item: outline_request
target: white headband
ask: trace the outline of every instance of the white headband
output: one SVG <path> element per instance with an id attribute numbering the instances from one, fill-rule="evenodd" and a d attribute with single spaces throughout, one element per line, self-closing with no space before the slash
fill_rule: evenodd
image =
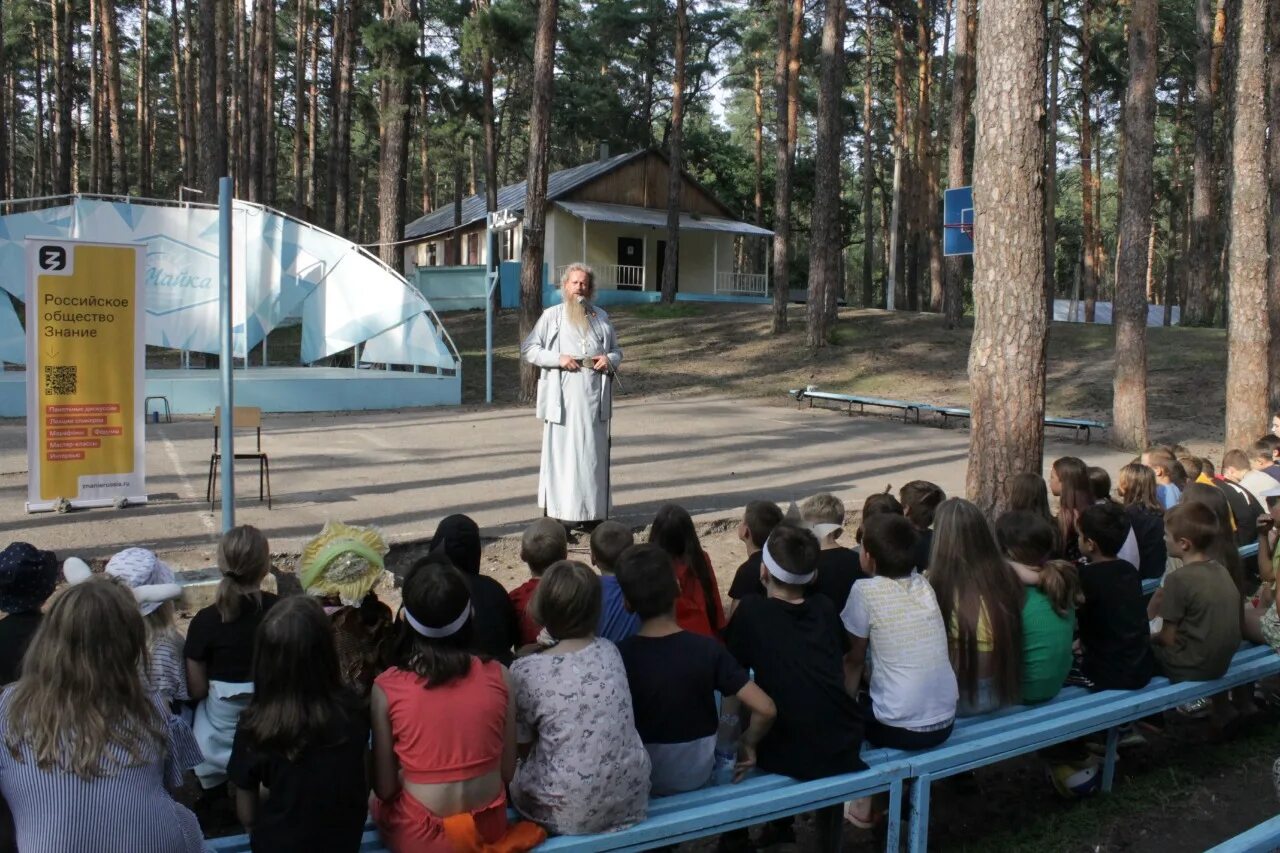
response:
<path id="1" fill-rule="evenodd" d="M 820 541 L 823 540 L 833 532 L 844 528 L 841 524 L 819 522 L 809 525 L 809 528 Z"/>
<path id="2" fill-rule="evenodd" d="M 770 575 L 782 583 L 800 586 L 809 584 L 816 577 L 816 569 L 805 575 L 799 575 L 789 572 L 782 567 L 771 554 L 767 542 L 762 551 L 762 561 Z"/>
<path id="3" fill-rule="evenodd" d="M 415 632 L 428 639 L 440 639 L 449 637 L 461 630 L 471 616 L 472 610 L 471 604 L 469 601 L 458 617 L 446 626 L 436 628 L 425 625 L 415 619 L 407 607 L 403 609 L 406 619 Z"/>

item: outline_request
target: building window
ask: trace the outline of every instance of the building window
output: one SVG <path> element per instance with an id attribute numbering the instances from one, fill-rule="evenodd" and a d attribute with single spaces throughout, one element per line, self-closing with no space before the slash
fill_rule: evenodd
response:
<path id="1" fill-rule="evenodd" d="M 500 243 L 500 259 L 506 261 L 515 260 L 515 229 L 510 229 L 500 233 L 499 237 Z"/>
<path id="2" fill-rule="evenodd" d="M 437 266 L 438 264 L 437 247 L 438 245 L 434 240 L 426 245 L 426 266 Z"/>
<path id="3" fill-rule="evenodd" d="M 473 233 L 467 236 L 467 264 L 474 265 L 480 263 L 479 242 L 479 234 Z"/>

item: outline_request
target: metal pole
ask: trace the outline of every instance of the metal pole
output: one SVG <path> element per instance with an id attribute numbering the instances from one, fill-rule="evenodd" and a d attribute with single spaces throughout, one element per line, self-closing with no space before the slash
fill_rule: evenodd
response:
<path id="1" fill-rule="evenodd" d="M 492 213 L 489 213 L 490 220 L 487 224 L 486 233 L 485 317 L 486 353 L 486 403 L 493 403 L 493 299 L 497 268 L 495 262 L 496 235 L 493 229 Z"/>
<path id="2" fill-rule="evenodd" d="M 232 249 L 232 178 L 224 177 L 219 180 L 219 259 L 221 407 L 220 416 L 222 483 L 222 528 L 225 533 L 235 526 L 233 415 L 234 409 L 233 376 Z"/>

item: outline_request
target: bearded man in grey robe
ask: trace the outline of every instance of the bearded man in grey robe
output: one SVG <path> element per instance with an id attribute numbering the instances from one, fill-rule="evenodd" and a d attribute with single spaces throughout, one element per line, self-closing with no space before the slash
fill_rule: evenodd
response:
<path id="1" fill-rule="evenodd" d="M 609 514 L 609 422 L 612 407 L 611 376 L 623 359 L 615 331 L 606 313 L 591 303 L 595 291 L 594 274 L 584 263 L 567 266 L 561 282 L 562 303 L 546 309 L 520 349 L 524 361 L 541 368 L 537 391 L 537 416 L 544 424 L 537 503 L 547 516 L 570 525 L 605 520 Z"/>

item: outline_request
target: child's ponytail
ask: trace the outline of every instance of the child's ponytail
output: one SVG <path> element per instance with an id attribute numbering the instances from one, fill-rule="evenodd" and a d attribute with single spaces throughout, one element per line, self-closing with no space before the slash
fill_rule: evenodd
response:
<path id="1" fill-rule="evenodd" d="M 268 540 L 260 530 L 250 525 L 242 525 L 227 531 L 220 540 L 217 552 L 217 562 L 222 575 L 216 594 L 215 604 L 224 623 L 235 621 L 240 615 L 247 599 L 261 606 L 260 584 L 270 569 L 271 564 Z"/>
<path id="2" fill-rule="evenodd" d="M 1065 617 L 1074 611 L 1078 603 L 1079 589 L 1079 579 L 1075 565 L 1065 560 L 1051 560 L 1042 565 L 1039 570 L 1039 589 L 1048 599 L 1059 616 Z"/>

